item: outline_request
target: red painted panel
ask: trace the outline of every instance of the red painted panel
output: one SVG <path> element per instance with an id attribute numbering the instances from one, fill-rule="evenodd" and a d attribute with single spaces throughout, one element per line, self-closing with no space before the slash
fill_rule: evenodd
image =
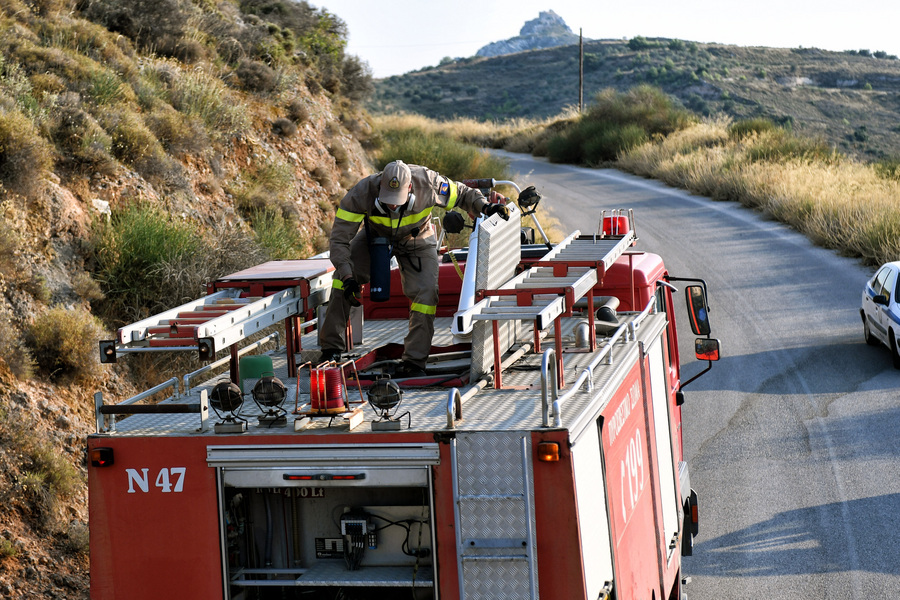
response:
<path id="1" fill-rule="evenodd" d="M 651 482 L 650 455 L 651 441 L 647 439 L 647 430 L 654 431 L 642 397 L 639 364 L 635 363 L 616 394 L 603 413 L 604 419 L 602 434 L 606 463 L 607 486 L 611 516 L 616 575 L 617 600 L 644 599 L 651 597 L 651 591 L 659 588 L 659 555 L 656 536 L 657 519 L 654 508 L 653 491 L 659 487 Z"/>
<path id="2" fill-rule="evenodd" d="M 207 467 L 205 447 L 184 439 L 90 438 L 89 447 L 113 447 L 115 463 L 109 467 L 89 467 L 91 547 L 91 599 L 98 600 L 129 598 L 133 600 L 222 598 L 216 490 L 213 470 Z"/>
<path id="3" fill-rule="evenodd" d="M 586 598 L 583 558 L 581 548 L 573 466 L 567 431 L 542 432 L 534 433 L 532 439 L 535 500 L 536 529 L 539 595 L 543 598 Z M 536 454 L 537 444 L 543 441 L 552 441 L 559 444 L 560 462 L 540 462 Z"/>
<path id="4" fill-rule="evenodd" d="M 107 467 L 89 467 L 89 515 L 91 540 L 91 600 L 220 600 L 223 596 L 218 521 L 218 502 L 214 470 L 206 462 L 208 445 L 248 444 L 272 445 L 287 444 L 347 444 L 347 435 L 334 435 L 298 436 L 294 435 L 257 437 L 251 436 L 144 437 L 90 436 L 87 448 L 110 447 L 114 449 L 114 465 Z M 354 435 L 353 442 L 361 444 L 406 442 L 413 443 L 434 442 L 431 434 L 413 434 L 389 437 L 377 433 Z M 442 445 L 442 470 L 435 470 L 442 489 L 452 488 L 449 454 Z M 449 539 L 438 533 L 439 553 L 455 552 L 455 533 Z M 452 523 L 452 492 L 441 495 L 451 499 L 448 506 L 436 507 L 438 518 Z"/>

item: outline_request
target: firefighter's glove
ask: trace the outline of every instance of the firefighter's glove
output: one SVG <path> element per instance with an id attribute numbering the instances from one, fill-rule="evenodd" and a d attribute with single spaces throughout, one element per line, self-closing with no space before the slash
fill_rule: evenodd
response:
<path id="1" fill-rule="evenodd" d="M 346 299 L 347 299 L 351 306 L 356 307 L 361 306 L 361 285 L 352 277 L 344 281 L 343 282 L 343 292 Z"/>
<path id="2" fill-rule="evenodd" d="M 484 207 L 482 213 L 484 216 L 489 217 L 495 214 L 499 214 L 503 220 L 508 221 L 510 216 L 509 208 L 505 205 L 501 204 L 489 204 Z"/>

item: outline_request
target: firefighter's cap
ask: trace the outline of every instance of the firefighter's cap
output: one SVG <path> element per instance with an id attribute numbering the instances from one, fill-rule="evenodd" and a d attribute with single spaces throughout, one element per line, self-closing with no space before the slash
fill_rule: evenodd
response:
<path id="1" fill-rule="evenodd" d="M 408 200 L 412 178 L 409 166 L 399 160 L 387 164 L 383 171 L 380 187 L 379 202 L 391 205 L 400 205 L 405 204 Z"/>

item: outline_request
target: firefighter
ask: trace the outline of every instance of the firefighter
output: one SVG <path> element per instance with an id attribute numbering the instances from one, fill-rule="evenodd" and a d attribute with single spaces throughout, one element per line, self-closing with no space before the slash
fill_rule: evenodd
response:
<path id="1" fill-rule="evenodd" d="M 346 329 L 351 306 L 360 306 L 360 287 L 370 280 L 370 243 L 376 237 L 387 237 L 399 264 L 403 291 L 410 302 L 409 330 L 404 341 L 404 351 L 395 374 L 399 377 L 423 376 L 432 341 L 438 297 L 438 258 L 435 233 L 431 221 L 432 207 L 438 206 L 448 209 L 458 207 L 471 213 L 488 216 L 498 214 L 507 221 L 510 211 L 505 205 L 488 203 L 480 191 L 443 177 L 438 173 L 422 166 L 408 165 L 399 160 L 387 164 L 382 172 L 368 176 L 357 183 L 342 199 L 336 214 L 330 238 L 330 258 L 335 267 L 332 293 L 320 331 L 322 360 L 337 360 L 346 346 Z"/>

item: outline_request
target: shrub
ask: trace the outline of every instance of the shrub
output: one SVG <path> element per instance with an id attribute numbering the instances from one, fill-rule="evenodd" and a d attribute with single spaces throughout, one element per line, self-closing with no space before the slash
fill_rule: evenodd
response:
<path id="1" fill-rule="evenodd" d="M 0 416 L 3 420 L 0 430 L 0 437 L 7 448 L 14 450 L 16 459 L 10 473 L 15 484 L 0 490 L 0 501 L 11 514 L 21 514 L 35 520 L 37 526 L 52 533 L 60 532 L 66 513 L 64 501 L 79 493 L 84 484 L 81 474 L 66 457 L 65 453 L 59 451 L 49 436 L 39 433 L 42 429 L 34 417 L 23 411 L 18 414 L 16 419 L 8 419 L 8 411 L 0 405 Z"/>
<path id="2" fill-rule="evenodd" d="M 254 92 L 261 93 L 268 93 L 275 89 L 277 82 L 277 76 L 274 70 L 267 65 L 259 61 L 244 59 L 235 70 L 235 74 L 240 81 L 244 89 Z"/>
<path id="3" fill-rule="evenodd" d="M 631 50 L 636 51 L 655 47 L 659 44 L 649 41 L 642 36 L 637 36 L 629 40 L 628 46 Z"/>
<path id="4" fill-rule="evenodd" d="M 122 81 L 116 74 L 104 69 L 99 69 L 91 74 L 87 93 L 99 106 L 113 104 L 121 100 L 125 95 L 125 87 Z"/>
<path id="5" fill-rule="evenodd" d="M 71 163 L 75 167 L 83 166 L 93 171 L 112 173 L 115 168 L 115 159 L 111 156 L 112 148 L 112 139 L 89 113 L 75 106 L 64 105 L 60 107 L 50 128 L 51 138 L 62 155 L 63 162 Z"/>
<path id="6" fill-rule="evenodd" d="M 752 119 L 747 119 L 734 122 L 728 129 L 729 137 L 738 140 L 744 139 L 752 134 L 758 134 L 775 130 L 777 127 L 775 123 L 769 119 L 765 118 L 756 118 Z"/>
<path id="7" fill-rule="evenodd" d="M 16 255 L 20 247 L 21 243 L 19 235 L 9 225 L 4 219 L 0 224 L 0 257 L 0 273 L 6 280 L 14 282 L 18 280 L 18 263 Z"/>
<path id="8" fill-rule="evenodd" d="M 182 256 L 198 254 L 203 246 L 198 232 L 187 224 L 175 222 L 169 215 L 148 205 L 131 204 L 112 212 L 109 222 L 97 220 L 93 234 L 94 254 L 97 266 L 96 277 L 107 299 L 101 304 L 111 317 L 125 320 L 172 306 L 172 299 L 167 297 L 168 287 L 172 284 L 160 275 L 161 264 L 178 260 Z"/>
<path id="9" fill-rule="evenodd" d="M 752 161 L 785 162 L 792 159 L 799 159 L 803 161 L 818 161 L 828 164 L 835 162 L 839 157 L 835 150 L 829 146 L 822 140 L 795 136 L 785 129 L 777 128 L 749 138 L 745 142 L 745 156 Z"/>
<path id="10" fill-rule="evenodd" d="M 200 153 L 209 147 L 210 141 L 202 125 L 195 118 L 172 109 L 169 105 L 164 104 L 157 107 L 147 118 L 147 125 L 158 140 L 169 153 L 179 156 L 194 153 Z"/>
<path id="11" fill-rule="evenodd" d="M 900 181 L 900 156 L 895 155 L 882 158 L 874 164 L 874 169 L 877 175 L 884 179 Z"/>
<path id="12" fill-rule="evenodd" d="M 89 555 L 90 540 L 89 527 L 83 522 L 75 520 L 69 523 L 66 533 L 65 545 L 68 550 L 78 555 L 87 556 Z"/>
<path id="13" fill-rule="evenodd" d="M 273 132 L 277 135 L 284 137 L 290 137 L 296 134 L 298 129 L 296 124 L 292 120 L 285 118 L 277 118 L 272 125 Z"/>
<path id="14" fill-rule="evenodd" d="M 30 379 L 34 374 L 35 363 L 31 352 L 20 335 L 19 331 L 14 327 L 11 320 L 4 314 L 0 320 L 0 357 L 15 376 L 20 380 Z"/>
<path id="15" fill-rule="evenodd" d="M 18 550 L 14 542 L 5 538 L 0 538 L 0 559 L 4 558 L 8 558 L 17 556 Z"/>
<path id="16" fill-rule="evenodd" d="M 276 160 L 256 165 L 241 173 L 240 178 L 230 187 L 229 191 L 234 197 L 236 207 L 246 215 L 256 211 L 276 207 L 288 192 L 292 189 L 294 182 L 293 166 L 284 161 Z"/>
<path id="17" fill-rule="evenodd" d="M 0 185 L 7 190 L 26 196 L 34 196 L 41 188 L 45 177 L 53 165 L 52 154 L 53 150 L 49 143 L 42 137 L 29 119 L 19 112 L 0 109 Z"/>
<path id="18" fill-rule="evenodd" d="M 37 317 L 28 330 L 27 341 L 32 351 L 39 371 L 51 381 L 73 380 L 77 381 L 89 379 L 99 363 L 97 352 L 97 343 L 104 332 L 101 323 L 87 311 L 82 309 L 71 310 L 61 307 L 55 307 Z"/>
<path id="19" fill-rule="evenodd" d="M 199 228 L 185 222 L 179 222 L 163 211 L 145 204 L 131 204 L 114 211 L 109 222 L 99 220 L 95 223 L 92 241 L 94 259 L 97 266 L 95 277 L 100 283 L 107 299 L 98 302 L 99 309 L 116 322 L 135 320 L 194 299 L 204 292 L 206 283 L 224 275 L 264 261 L 269 256 L 253 239 L 239 228 L 223 225 L 214 228 L 203 235 Z"/>
<path id="20" fill-rule="evenodd" d="M 294 221 L 283 217 L 279 210 L 260 210 L 251 213 L 250 220 L 256 242 L 265 249 L 271 258 L 275 260 L 294 259 L 299 257 L 304 249 L 305 243 Z"/>
<path id="21" fill-rule="evenodd" d="M 91 302 L 104 299 L 104 295 L 98 282 L 92 278 L 90 274 L 82 271 L 76 274 L 72 278 L 72 288 L 74 293 L 81 299 Z"/>
<path id="22" fill-rule="evenodd" d="M 649 135 L 660 134 L 665 135 L 684 128 L 696 120 L 691 113 L 677 105 L 673 99 L 658 88 L 648 85 L 640 85 L 623 94 L 611 89 L 607 89 L 597 94 L 585 117 L 586 119 L 621 125 L 635 124 L 643 128 Z"/>
<path id="23" fill-rule="evenodd" d="M 174 56 L 178 45 L 177 41 L 181 39 L 187 29 L 189 19 L 194 11 L 190 3 L 182 0 L 129 0 L 125 2 L 118 0 L 93 0 L 89 3 L 83 2 L 83 14 L 89 19 L 105 26 L 112 31 L 126 36 L 136 41 L 139 46 L 146 50 L 152 50 L 160 54 Z"/>
<path id="24" fill-rule="evenodd" d="M 398 159 L 408 163 L 422 165 L 434 170 L 449 178 L 457 180 L 492 177 L 498 179 L 509 179 L 509 171 L 508 162 L 485 152 L 477 147 L 469 145 L 438 133 L 426 133 L 422 129 L 413 127 L 383 132 L 383 144 L 379 157 L 376 161 L 376 167 L 380 169 L 390 162 Z"/>
<path id="25" fill-rule="evenodd" d="M 144 177 L 158 184 L 167 185 L 177 181 L 182 171 L 181 166 L 167 155 L 160 142 L 137 113 L 122 109 L 105 113 L 102 118 L 104 126 L 112 140 L 112 150 L 115 156 L 127 164 L 132 165 Z"/>
<path id="26" fill-rule="evenodd" d="M 186 114 L 200 119 L 215 140 L 239 134 L 249 129 L 248 112 L 242 102 L 231 93 L 222 81 L 199 70 L 193 70 L 188 72 L 172 71 L 166 92 L 169 101 L 174 108 Z"/>
<path id="27" fill-rule="evenodd" d="M 296 123 L 302 123 L 306 121 L 310 118 L 310 112 L 306 103 L 301 98 L 295 98 L 288 104 L 287 109 L 289 118 Z"/>
<path id="28" fill-rule="evenodd" d="M 645 142 L 653 136 L 664 136 L 684 128 L 696 119 L 688 111 L 675 105 L 674 101 L 657 88 L 643 84 L 623 94 L 611 89 L 604 90 L 597 95 L 594 102 L 583 116 L 567 125 L 562 131 L 547 141 L 547 156 L 552 162 L 575 163 L 594 165 L 615 160 L 621 153 Z"/>
<path id="29" fill-rule="evenodd" d="M 372 80 L 372 71 L 368 64 L 355 56 L 346 56 L 343 61 L 342 67 L 341 88 L 341 93 L 346 97 L 357 102 L 361 102 L 373 94 L 374 88 Z"/>

